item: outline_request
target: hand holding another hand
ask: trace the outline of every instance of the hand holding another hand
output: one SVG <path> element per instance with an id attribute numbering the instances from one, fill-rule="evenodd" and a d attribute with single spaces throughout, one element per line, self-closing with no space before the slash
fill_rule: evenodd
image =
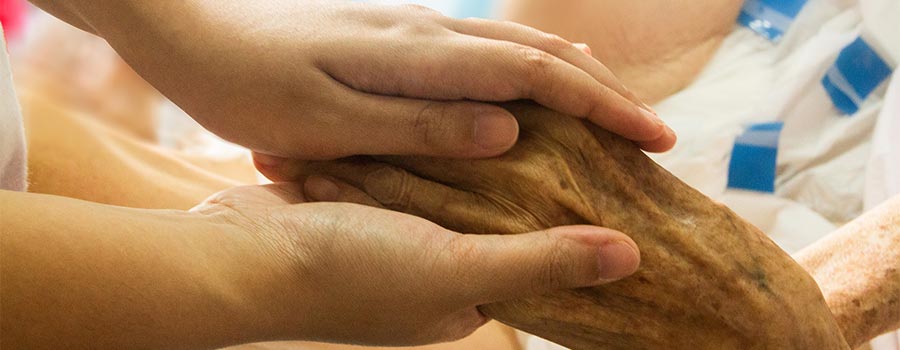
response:
<path id="1" fill-rule="evenodd" d="M 247 330 L 258 329 L 267 334 L 266 339 L 297 339 L 374 345 L 415 345 L 460 339 L 483 325 L 488 319 L 476 309 L 480 305 L 510 299 L 542 294 L 553 290 L 597 285 L 624 277 L 638 268 L 639 256 L 634 242 L 624 234 L 611 230 L 586 226 L 563 227 L 517 235 L 471 235 L 452 232 L 418 217 L 377 208 L 345 203 L 307 203 L 300 184 L 281 183 L 264 186 L 249 186 L 230 189 L 212 197 L 192 211 L 241 227 L 239 238 L 259 248 L 227 271 L 235 271 L 242 284 L 245 308 L 268 317 L 247 316 Z M 339 183 L 335 185 L 318 178 L 311 178 L 305 188 L 318 196 L 338 196 L 377 206 L 376 202 L 358 189 Z"/>
<path id="2" fill-rule="evenodd" d="M 190 2 L 117 2 L 110 5 L 127 8 L 120 11 L 97 11 L 83 16 L 86 23 L 107 40 L 134 69 L 208 129 L 229 140 L 270 155 L 303 159 L 330 159 L 359 154 L 409 154 L 459 158 L 476 158 L 500 155 L 514 144 L 519 131 L 516 119 L 504 109 L 484 102 L 529 99 L 566 114 L 586 118 L 598 125 L 639 143 L 647 151 L 665 151 L 674 145 L 676 135 L 612 74 L 605 66 L 568 41 L 519 24 L 479 19 L 452 19 L 418 6 L 380 6 L 347 2 L 298 1 L 248 2 L 230 0 Z M 136 41 L 131 32 L 138 26 L 148 34 Z"/>

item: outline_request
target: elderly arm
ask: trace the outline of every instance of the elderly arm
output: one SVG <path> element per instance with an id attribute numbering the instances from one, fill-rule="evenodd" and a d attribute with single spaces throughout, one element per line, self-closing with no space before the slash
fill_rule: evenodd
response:
<path id="1" fill-rule="evenodd" d="M 857 346 L 882 333 L 900 328 L 900 196 L 896 196 L 850 223 L 824 239 L 796 254 L 797 261 L 808 270 L 818 283 L 850 346 Z"/>

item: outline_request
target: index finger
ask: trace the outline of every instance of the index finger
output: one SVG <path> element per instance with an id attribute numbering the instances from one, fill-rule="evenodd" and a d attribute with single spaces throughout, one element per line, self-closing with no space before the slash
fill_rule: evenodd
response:
<path id="1" fill-rule="evenodd" d="M 652 141 L 664 136 L 667 128 L 664 122 L 654 114 L 624 97 L 583 70 L 551 54 L 535 48 L 507 42 L 497 42 L 496 65 L 504 67 L 507 80 L 519 94 L 518 98 L 532 99 L 540 104 L 557 111 L 574 116 L 586 118 L 595 124 L 634 141 Z"/>
<path id="2" fill-rule="evenodd" d="M 450 28 L 458 33 L 485 38 L 512 42 L 536 48 L 551 54 L 583 70 L 599 82 L 615 91 L 622 96 L 653 113 L 651 108 L 632 92 L 601 62 L 595 59 L 589 54 L 568 41 L 556 35 L 550 34 L 525 25 L 509 21 L 500 21 L 477 18 L 469 18 L 450 22 Z"/>
<path id="3" fill-rule="evenodd" d="M 625 86 L 607 67 L 587 53 L 561 37 L 543 32 L 539 30 L 514 22 L 489 20 L 474 18 L 453 21 L 448 24 L 451 29 L 459 33 L 479 37 L 516 43 L 544 51 L 584 71 L 602 85 L 612 90 L 650 114 L 642 113 L 645 117 L 648 117 L 658 124 L 663 122 L 651 108 Z M 675 133 L 667 126 L 665 131 L 655 139 L 644 140 L 636 139 L 642 148 L 648 151 L 655 152 L 665 151 L 672 148 L 676 140 Z M 597 124 L 615 132 L 616 130 L 599 121 L 599 116 L 586 116 Z"/>

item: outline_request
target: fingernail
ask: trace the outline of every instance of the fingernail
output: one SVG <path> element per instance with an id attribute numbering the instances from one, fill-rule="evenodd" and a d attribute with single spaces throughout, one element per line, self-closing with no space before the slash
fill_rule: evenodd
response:
<path id="1" fill-rule="evenodd" d="M 340 191 L 335 183 L 321 176 L 309 176 L 304 184 L 304 192 L 311 199 L 317 201 L 334 201 L 338 199 Z"/>
<path id="2" fill-rule="evenodd" d="M 498 113 L 492 113 L 478 116 L 475 121 L 474 140 L 478 145 L 485 149 L 491 150 L 504 149 L 509 147 L 516 142 L 518 131 L 517 121 L 511 115 Z"/>
<path id="3" fill-rule="evenodd" d="M 573 45 L 574 47 L 588 55 L 592 56 L 592 52 L 590 48 L 587 44 L 583 43 L 574 43 Z"/>
<path id="4" fill-rule="evenodd" d="M 652 107 L 647 104 L 643 102 L 641 102 L 642 106 L 643 109 L 657 116 L 658 116 L 658 114 Z"/>
<path id="5" fill-rule="evenodd" d="M 667 125 L 666 128 L 666 132 L 668 136 L 677 140 L 677 135 L 673 129 Z"/>
<path id="6" fill-rule="evenodd" d="M 650 110 L 643 107 L 640 108 L 640 113 L 646 118 L 651 121 L 660 126 L 666 126 L 666 123 L 656 114 Z"/>
<path id="7" fill-rule="evenodd" d="M 615 241 L 600 245 L 598 262 L 599 266 L 599 280 L 602 282 L 608 282 L 620 279 L 630 275 L 637 269 L 639 262 L 639 254 L 634 247 L 627 243 L 622 241 Z"/>
<path id="8" fill-rule="evenodd" d="M 253 157 L 254 162 L 255 162 L 259 165 L 269 168 L 276 167 L 284 163 L 285 158 L 259 153 L 255 153 Z"/>

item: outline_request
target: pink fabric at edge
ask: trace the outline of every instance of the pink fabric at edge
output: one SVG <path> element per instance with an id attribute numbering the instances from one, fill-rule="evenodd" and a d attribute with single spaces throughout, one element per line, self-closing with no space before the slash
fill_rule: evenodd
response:
<path id="1" fill-rule="evenodd" d="M 0 22 L 3 28 L 7 42 L 11 42 L 20 36 L 24 26 L 26 9 L 25 0 L 0 0 Z"/>

